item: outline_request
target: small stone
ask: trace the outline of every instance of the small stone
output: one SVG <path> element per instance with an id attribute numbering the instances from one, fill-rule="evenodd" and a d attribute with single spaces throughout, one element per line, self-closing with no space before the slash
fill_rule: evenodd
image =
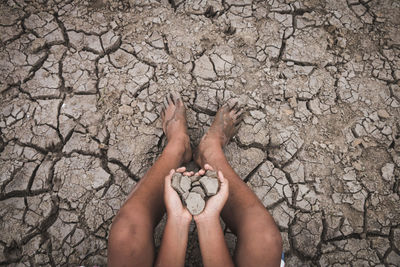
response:
<path id="1" fill-rule="evenodd" d="M 143 115 L 144 117 L 150 121 L 150 123 L 154 122 L 157 118 L 157 115 L 153 113 L 145 111 Z"/>
<path id="2" fill-rule="evenodd" d="M 133 108 L 127 105 L 123 105 L 121 106 L 120 106 L 118 110 L 120 114 L 125 115 L 132 115 L 133 113 Z"/>
<path id="3" fill-rule="evenodd" d="M 185 203 L 187 208 L 192 215 L 197 215 L 201 213 L 204 209 L 205 205 L 205 201 L 203 199 L 200 194 L 194 192 L 190 192 L 185 200 Z"/>
<path id="4" fill-rule="evenodd" d="M 358 171 L 363 171 L 364 168 L 363 167 L 361 163 L 357 161 L 354 161 L 352 164 L 352 165 L 354 168 L 355 169 Z"/>
<path id="5" fill-rule="evenodd" d="M 201 186 L 196 186 L 192 188 L 190 192 L 194 192 L 200 194 L 203 199 L 207 196 L 206 195 L 204 191 Z"/>
<path id="6" fill-rule="evenodd" d="M 256 110 L 252 110 L 254 111 L 250 111 L 250 115 L 254 118 L 260 120 L 265 118 L 266 116 L 263 112 Z"/>
<path id="7" fill-rule="evenodd" d="M 296 108 L 297 106 L 297 101 L 295 97 L 292 97 L 288 99 L 289 104 L 291 108 Z"/>
<path id="8" fill-rule="evenodd" d="M 355 181 L 356 179 L 356 175 L 355 171 L 349 171 L 348 173 L 344 174 L 342 178 L 343 178 L 344 181 Z"/>
<path id="9" fill-rule="evenodd" d="M 29 52 L 36 53 L 42 49 L 45 45 L 46 43 L 44 39 L 40 38 L 38 38 L 31 42 L 30 50 L 31 51 Z"/>
<path id="10" fill-rule="evenodd" d="M 180 184 L 179 184 L 181 189 L 183 190 L 181 191 L 188 192 L 190 190 L 191 186 L 191 181 L 189 177 L 187 176 L 182 176 L 180 180 Z"/>
<path id="11" fill-rule="evenodd" d="M 382 109 L 380 110 L 378 110 L 378 117 L 382 119 L 387 119 L 391 116 L 390 115 L 386 110 Z"/>
<path id="12" fill-rule="evenodd" d="M 392 163 L 386 163 L 382 168 L 381 170 L 383 179 L 387 181 L 391 181 L 394 177 L 394 173 L 393 175 L 394 169 L 394 164 Z"/>
<path id="13" fill-rule="evenodd" d="M 216 194 L 218 190 L 219 184 L 218 179 L 206 176 L 203 176 L 200 180 L 201 185 L 202 185 L 207 196 L 212 196 Z"/>
<path id="14" fill-rule="evenodd" d="M 111 28 L 114 30 L 118 27 L 118 23 L 117 25 L 116 21 L 112 21 L 110 24 Z"/>
<path id="15" fill-rule="evenodd" d="M 352 143 L 352 146 L 355 147 L 361 144 L 363 140 L 360 138 L 355 139 Z"/>
<path id="16" fill-rule="evenodd" d="M 385 126 L 382 130 L 382 134 L 387 135 L 391 135 L 392 133 L 392 128 L 389 126 Z"/>

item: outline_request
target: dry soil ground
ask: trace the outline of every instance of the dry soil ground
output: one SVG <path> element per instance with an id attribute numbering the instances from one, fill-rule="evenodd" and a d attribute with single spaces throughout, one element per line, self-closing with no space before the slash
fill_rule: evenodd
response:
<path id="1" fill-rule="evenodd" d="M 189 129 L 194 146 L 207 129 L 219 105 L 232 97 L 238 98 L 248 111 L 238 135 L 226 148 L 227 155 L 244 181 L 251 187 L 277 221 L 283 237 L 287 266 L 400 266 L 400 260 L 400 120 L 400 1 L 336 0 L 315 1 L 278 0 L 123 1 L 45 1 L 1 0 L 0 7 L 0 264 L 24 266 L 49 265 L 57 266 L 102 265 L 106 264 L 108 231 L 113 218 L 130 190 L 157 157 L 165 144 L 159 114 L 163 97 L 170 91 L 180 92 L 188 106 Z M 196 266 L 200 264 L 195 230 L 191 227 L 187 265 Z M 232 252 L 235 244 L 235 236 L 226 228 L 226 239 Z M 162 228 L 158 226 L 156 240 L 158 245 Z"/>

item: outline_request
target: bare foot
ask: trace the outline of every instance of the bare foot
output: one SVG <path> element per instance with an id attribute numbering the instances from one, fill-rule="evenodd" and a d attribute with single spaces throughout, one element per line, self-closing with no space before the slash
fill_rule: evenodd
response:
<path id="1" fill-rule="evenodd" d="M 162 125 L 164 133 L 166 134 L 168 142 L 177 142 L 184 145 L 183 146 L 185 150 L 183 156 L 183 162 L 187 162 L 191 160 L 192 154 L 189 137 L 187 133 L 186 110 L 183 102 L 179 94 L 170 93 L 166 98 L 164 102 L 164 107 L 161 112 Z"/>
<path id="2" fill-rule="evenodd" d="M 197 164 L 202 167 L 207 163 L 206 158 L 210 155 L 217 149 L 222 149 L 230 140 L 236 133 L 239 127 L 242 118 L 241 116 L 243 112 L 238 106 L 238 100 L 230 100 L 219 109 L 211 126 L 207 132 L 202 138 L 195 152 L 194 158 Z"/>

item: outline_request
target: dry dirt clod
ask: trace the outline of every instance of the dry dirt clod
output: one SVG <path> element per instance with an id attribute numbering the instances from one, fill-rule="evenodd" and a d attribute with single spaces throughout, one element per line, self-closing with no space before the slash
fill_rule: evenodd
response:
<path id="1" fill-rule="evenodd" d="M 218 178 L 217 172 L 212 170 L 207 170 L 205 174 L 203 175 L 206 176 L 213 178 Z"/>
<path id="2" fill-rule="evenodd" d="M 203 176 L 200 180 L 200 182 L 207 196 L 212 196 L 216 194 L 218 190 L 219 184 L 219 183 L 218 179 L 206 176 Z"/>
<path id="3" fill-rule="evenodd" d="M 200 194 L 203 199 L 205 199 L 206 195 L 204 191 L 201 186 L 197 186 L 193 187 L 190 191 L 190 192 L 194 192 Z"/>
<path id="4" fill-rule="evenodd" d="M 197 181 L 201 178 L 201 176 L 195 175 L 189 177 L 192 183 L 193 183 Z"/>
<path id="5" fill-rule="evenodd" d="M 192 215 L 197 215 L 201 213 L 204 209 L 205 205 L 205 201 L 204 200 L 201 196 L 200 194 L 194 192 L 190 192 L 185 200 L 185 203 L 187 208 Z"/>
<path id="6" fill-rule="evenodd" d="M 192 183 L 192 187 L 198 186 L 202 186 L 201 185 L 199 181 L 195 181 L 193 182 Z"/>
<path id="7" fill-rule="evenodd" d="M 190 190 L 191 186 L 191 181 L 189 177 L 187 176 L 182 176 L 180 180 L 180 187 L 183 192 L 188 192 Z"/>
<path id="8" fill-rule="evenodd" d="M 182 174 L 177 172 L 173 174 L 171 182 L 171 186 L 176 190 L 174 191 L 177 191 L 179 195 L 181 195 L 185 192 L 180 186 L 182 175 Z"/>

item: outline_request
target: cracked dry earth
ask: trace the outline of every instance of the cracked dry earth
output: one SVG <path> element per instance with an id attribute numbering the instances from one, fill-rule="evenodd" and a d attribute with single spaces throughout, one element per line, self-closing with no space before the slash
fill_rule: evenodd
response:
<path id="1" fill-rule="evenodd" d="M 166 142 L 159 116 L 163 96 L 170 91 L 180 92 L 188 106 L 189 133 L 195 146 L 208 127 L 219 105 L 232 97 L 238 98 L 248 111 L 236 137 L 226 148 L 226 154 L 238 173 L 273 215 L 283 236 L 287 266 L 400 266 L 400 121 L 400 1 L 381 0 L 296 1 L 292 0 L 244 1 L 104 1 L 39 1 L 5 0 L 0 2 L 0 261 L 0 265 L 41 266 L 106 265 L 108 232 L 113 218 L 130 190 L 155 160 Z M 187 266 L 200 266 L 200 254 L 194 226 L 190 230 L 187 258 Z M 225 229 L 227 243 L 232 253 L 236 239 L 229 229 Z M 160 244 L 162 222 L 156 230 L 156 246 Z"/>

